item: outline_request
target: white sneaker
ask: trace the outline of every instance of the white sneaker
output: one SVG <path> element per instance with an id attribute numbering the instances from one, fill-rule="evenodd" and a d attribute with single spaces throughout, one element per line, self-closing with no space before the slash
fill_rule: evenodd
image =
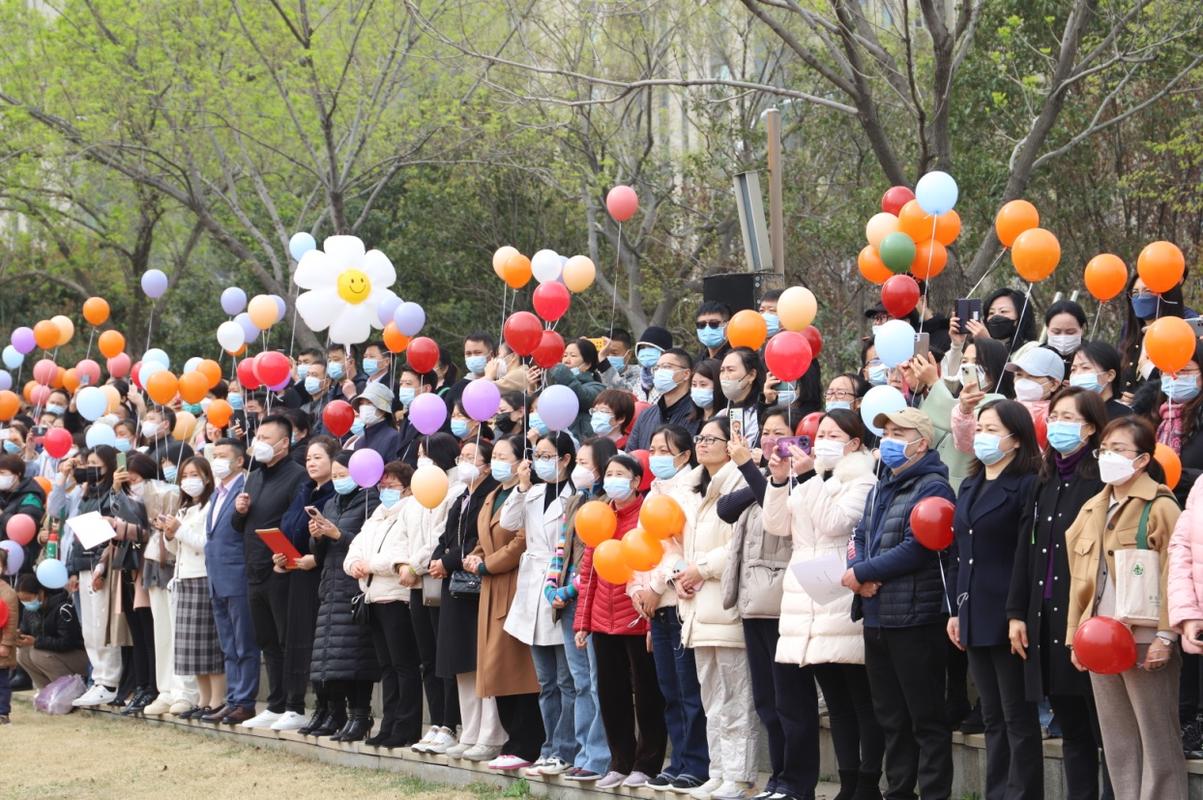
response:
<path id="1" fill-rule="evenodd" d="M 298 730 L 306 725 L 307 719 L 304 714 L 292 711 L 286 711 L 281 717 L 270 725 L 270 729 L 276 731 L 287 731 Z"/>
<path id="2" fill-rule="evenodd" d="M 196 706 L 186 701 L 175 701 L 170 707 L 168 712 L 175 716 L 178 716 L 193 710 Z"/>
<path id="3" fill-rule="evenodd" d="M 241 723 L 239 727 L 250 729 L 270 729 L 273 724 L 280 719 L 284 715 L 268 710 L 264 710 L 255 716 Z"/>
<path id="4" fill-rule="evenodd" d="M 531 766 L 531 762 L 527 761 L 519 756 L 511 755 L 500 755 L 487 763 L 488 768 L 501 771 L 511 771 Z"/>
<path id="5" fill-rule="evenodd" d="M 751 787 L 750 785 L 734 781 L 722 781 L 721 787 L 711 792 L 710 796 L 711 800 L 744 800 L 747 796 L 747 792 Z"/>
<path id="6" fill-rule="evenodd" d="M 623 782 L 621 786 L 628 788 L 638 788 L 647 785 L 648 777 L 645 773 L 638 771 L 632 771 Z"/>
<path id="7" fill-rule="evenodd" d="M 601 789 L 613 789 L 619 787 L 628 776 L 624 774 L 616 771 L 610 771 L 595 784 L 596 788 Z"/>
<path id="8" fill-rule="evenodd" d="M 526 777 L 538 777 L 542 775 L 542 769 L 550 763 L 549 758 L 541 757 L 533 763 L 521 770 L 522 775 Z"/>
<path id="9" fill-rule="evenodd" d="M 98 683 L 96 683 L 87 691 L 71 703 L 75 707 L 95 707 L 111 703 L 116 697 L 116 691 L 109 689 Z"/>
<path id="10" fill-rule="evenodd" d="M 443 754 L 450 758 L 464 758 L 466 753 L 476 745 L 463 742 L 459 742 L 447 749 Z"/>
<path id="11" fill-rule="evenodd" d="M 432 726 L 423 737 L 423 738 L 413 744 L 410 748 L 412 752 L 423 753 L 428 752 L 427 748 L 434 740 L 438 735 L 441 729 L 439 726 Z"/>
<path id="12" fill-rule="evenodd" d="M 723 785 L 723 781 L 718 778 L 711 778 L 699 787 L 688 792 L 688 796 L 697 800 L 710 800 L 712 793 L 719 789 Z"/>
<path id="13" fill-rule="evenodd" d="M 475 762 L 489 762 L 501 755 L 501 747 L 481 744 L 477 744 L 470 747 L 463 753 L 462 757 L 467 760 Z"/>
<path id="14" fill-rule="evenodd" d="M 429 754 L 444 754 L 448 749 L 457 744 L 457 740 L 454 734 L 449 728 L 442 727 L 431 742 L 425 747 L 425 752 Z"/>
<path id="15" fill-rule="evenodd" d="M 546 759 L 547 763 L 541 770 L 541 774 L 546 776 L 555 775 L 559 775 L 572 768 L 573 765 L 563 760 L 556 756 L 553 756 Z"/>
<path id="16" fill-rule="evenodd" d="M 147 716 L 160 716 L 169 712 L 172 703 L 161 693 L 153 702 L 143 708 L 143 714 Z"/>

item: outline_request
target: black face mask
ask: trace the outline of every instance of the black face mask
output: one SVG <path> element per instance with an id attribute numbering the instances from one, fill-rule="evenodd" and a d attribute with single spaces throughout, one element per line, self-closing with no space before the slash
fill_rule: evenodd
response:
<path id="1" fill-rule="evenodd" d="M 508 434 L 513 431 L 516 425 L 516 422 L 510 418 L 508 414 L 499 416 L 494 420 L 493 425 L 494 429 L 504 434 Z"/>
<path id="2" fill-rule="evenodd" d="M 1000 315 L 996 315 L 989 318 L 985 324 L 992 339 L 1003 341 L 1008 340 L 1015 334 L 1016 328 L 1016 321 Z"/>
<path id="3" fill-rule="evenodd" d="M 81 484 L 85 483 L 92 484 L 96 484 L 100 482 L 102 478 L 102 472 L 100 467 L 92 466 L 78 467 L 73 469 L 73 478 L 77 484 Z"/>

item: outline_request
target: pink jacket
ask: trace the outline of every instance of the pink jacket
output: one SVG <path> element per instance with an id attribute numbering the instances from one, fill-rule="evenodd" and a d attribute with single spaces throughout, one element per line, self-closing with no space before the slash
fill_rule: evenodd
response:
<path id="1" fill-rule="evenodd" d="M 1191 620 L 1203 620 L 1203 479 L 1195 483 L 1188 497 L 1186 505 L 1175 526 L 1169 545 L 1168 596 L 1170 625 L 1181 634 L 1183 622 Z M 1197 654 L 1203 653 L 1203 643 L 1192 641 L 1183 636 L 1181 640 L 1186 652 Z"/>
<path id="2" fill-rule="evenodd" d="M 977 412 L 983 404 L 1000 399 L 1004 399 L 1002 395 L 994 393 L 987 393 L 975 409 L 967 414 L 962 411 L 959 402 L 954 405 L 951 416 L 952 433 L 954 444 L 957 450 L 969 454 L 974 453 L 973 440 L 976 432 Z M 1022 403 L 1028 410 L 1032 417 L 1034 422 L 1047 417 L 1049 400 L 1040 400 Z"/>

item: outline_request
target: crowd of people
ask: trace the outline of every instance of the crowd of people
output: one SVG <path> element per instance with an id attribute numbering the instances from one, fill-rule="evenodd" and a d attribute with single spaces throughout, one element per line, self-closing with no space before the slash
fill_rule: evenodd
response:
<path id="1" fill-rule="evenodd" d="M 1186 760 L 1203 754 L 1203 481 L 1203 346 L 1177 375 L 1160 375 L 1142 352 L 1141 329 L 1159 316 L 1191 317 L 1179 287 L 1155 296 L 1133 275 L 1119 347 L 1088 335 L 1088 313 L 1074 301 L 1057 301 L 1039 315 L 1021 292 L 1000 288 L 984 299 L 980 321 L 917 310 L 909 320 L 930 337 L 930 350 L 890 368 L 866 337 L 860 370 L 821 378 L 817 359 L 798 382 L 778 381 L 756 351 L 726 343 L 727 305 L 706 301 L 696 311 L 697 342 L 681 343 L 665 328 L 569 340 L 560 364 L 541 370 L 482 332 L 465 336 L 462 355 L 443 352 L 436 370 L 420 375 L 380 344 L 299 351 L 289 388 L 273 393 L 219 381 L 199 404 L 150 405 L 135 385 L 113 379 L 122 402 L 102 420 L 117 432 L 117 446 L 86 446 L 87 423 L 63 389 L 17 415 L 0 433 L 0 530 L 14 514 L 33 516 L 40 531 L 0 598 L 10 609 L 0 640 L 0 721 L 8 722 L 10 688 L 81 674 L 91 685 L 74 705 L 280 731 L 485 763 L 495 770 L 609 787 L 649 787 L 698 799 L 813 800 L 820 775 L 820 713 L 828 715 L 842 800 L 952 795 L 952 731 L 985 732 L 984 798 L 1043 797 L 1043 737 L 1060 736 L 1067 798 L 1186 799 Z M 674 499 L 686 518 L 658 565 L 618 585 L 601 578 L 574 521 L 585 502 L 601 499 L 615 510 L 618 540 L 638 527 L 642 503 L 659 495 Z M 1127 551 L 1153 553 L 1153 617 L 1127 621 L 1138 650 L 1136 665 L 1115 674 L 1087 671 L 1072 646 L 1078 627 L 1128 608 Z M 909 513 L 927 497 L 955 502 L 952 546 L 935 551 L 916 538 Z M 581 409 L 571 426 L 553 432 L 538 414 L 541 389 L 568 386 Z M 495 381 L 502 397 L 497 417 L 483 424 L 467 413 L 460 395 L 472 380 Z M 406 418 L 416 396 L 437 394 L 449 410 L 443 431 L 423 436 Z M 446 498 L 430 509 L 410 491 L 415 469 L 430 463 L 447 474 Z M 348 472 L 352 454 L 368 447 L 386 462 L 379 485 L 363 488 Z M 98 511 L 116 537 L 90 549 L 74 537 L 70 520 Z M 908 406 L 865 420 L 860 403 L 879 384 L 900 389 Z M 325 430 L 322 410 L 335 399 L 351 402 L 357 418 L 341 438 Z M 72 577 L 61 591 L 40 584 L 34 566 L 45 557 L 62 558 Z M 76 442 L 64 458 L 49 457 L 39 442 L 55 426 L 67 429 Z M 807 567 L 835 558 L 841 581 L 817 593 Z M 1170 488 L 1155 452 L 1159 443 L 1179 454 L 1182 477 Z M 221 398 L 236 411 L 226 428 L 205 419 L 206 407 Z M 257 532 L 279 529 L 298 555 L 279 553 Z M 772 291 L 759 304 L 770 336 L 779 328 Z M 177 430 L 181 407 L 197 417 L 195 429 Z M 874 327 L 890 319 L 880 306 L 865 313 Z M 757 772 L 762 749 L 772 770 L 762 783 Z"/>

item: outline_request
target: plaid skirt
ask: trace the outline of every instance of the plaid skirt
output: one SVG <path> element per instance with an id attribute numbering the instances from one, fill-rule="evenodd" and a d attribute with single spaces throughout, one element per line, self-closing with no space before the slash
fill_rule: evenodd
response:
<path id="1" fill-rule="evenodd" d="M 207 578 L 176 579 L 174 585 L 176 608 L 174 655 L 174 673 L 180 675 L 205 675 L 225 672 L 224 658 L 215 624 Z"/>

